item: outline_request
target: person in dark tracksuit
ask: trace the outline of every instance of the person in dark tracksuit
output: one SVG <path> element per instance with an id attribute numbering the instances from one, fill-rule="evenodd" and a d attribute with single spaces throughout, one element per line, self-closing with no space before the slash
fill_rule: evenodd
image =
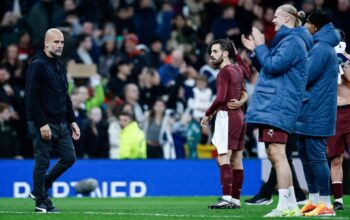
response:
<path id="1" fill-rule="evenodd" d="M 62 54 L 64 43 L 64 38 L 62 32 L 57 29 L 49 29 L 45 35 L 45 46 L 44 51 L 36 55 L 28 69 L 26 83 L 26 96 L 27 116 L 29 132 L 32 138 L 34 151 L 35 165 L 33 173 L 33 183 L 34 189 L 29 195 L 36 201 L 35 212 L 57 212 L 46 192 L 51 188 L 53 182 L 69 168 L 75 161 L 76 157 L 73 145 L 72 138 L 77 141 L 80 137 L 80 130 L 77 124 L 68 92 L 68 86 L 65 65 L 57 59 Z M 58 152 L 59 158 L 57 162 L 47 174 L 50 162 L 50 155 L 52 151 Z"/>

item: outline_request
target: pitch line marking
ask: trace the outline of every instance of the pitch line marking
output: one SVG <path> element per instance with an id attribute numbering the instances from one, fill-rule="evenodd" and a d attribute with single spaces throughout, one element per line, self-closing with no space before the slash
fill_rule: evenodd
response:
<path id="1" fill-rule="evenodd" d="M 190 215 L 172 214 L 152 213 L 134 213 L 114 212 L 94 212 L 90 211 L 84 212 L 71 212 L 51 213 L 41 213 L 31 212 L 11 211 L 4 211 L 0 210 L 0 214 L 53 214 L 57 215 L 62 214 L 75 214 L 96 215 L 103 215 L 108 216 L 106 215 L 114 216 L 112 215 L 123 216 L 146 216 L 163 217 L 167 217 L 188 218 L 243 218 L 243 216 L 227 216 L 207 215 Z M 325 216 L 321 218 L 324 219 L 330 219 L 341 220 L 348 219 L 350 218 L 344 217 L 325 217 Z M 252 216 L 254 218 L 258 216 Z"/>

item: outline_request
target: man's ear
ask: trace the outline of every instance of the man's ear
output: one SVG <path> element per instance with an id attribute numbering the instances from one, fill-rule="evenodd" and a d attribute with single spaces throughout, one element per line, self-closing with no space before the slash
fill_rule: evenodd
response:
<path id="1" fill-rule="evenodd" d="M 224 51 L 223 54 L 224 59 L 226 57 L 228 57 L 229 53 L 228 51 Z"/>

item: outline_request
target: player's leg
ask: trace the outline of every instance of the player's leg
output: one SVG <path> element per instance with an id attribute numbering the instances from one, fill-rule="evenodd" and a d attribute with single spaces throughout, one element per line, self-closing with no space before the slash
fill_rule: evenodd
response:
<path id="1" fill-rule="evenodd" d="M 301 212 L 303 214 L 311 211 L 316 208 L 316 207 L 319 202 L 319 193 L 317 188 L 316 183 L 315 177 L 312 169 L 309 164 L 309 162 L 307 148 L 305 140 L 305 136 L 301 135 L 300 135 L 298 139 L 298 148 L 299 156 L 301 160 L 303 167 L 305 177 L 309 192 L 309 201 L 302 207 Z"/>
<path id="2" fill-rule="evenodd" d="M 289 188 L 291 181 L 291 173 L 289 165 L 286 157 L 285 150 L 286 145 L 285 144 L 275 143 L 270 143 L 268 144 L 267 153 L 268 157 L 276 171 L 277 177 L 277 183 L 279 195 L 279 199 L 277 207 L 277 210 L 282 211 L 288 210 L 290 208 L 288 207 L 289 201 Z"/>
<path id="3" fill-rule="evenodd" d="M 36 205 L 35 210 L 37 212 L 47 212 L 47 203 L 46 205 L 47 193 L 45 187 L 45 173 L 49 167 L 50 161 L 50 154 L 52 150 L 52 140 L 46 140 L 42 139 L 40 131 L 35 127 L 34 122 L 28 122 L 29 131 L 33 139 L 33 149 L 35 161 L 35 164 L 33 172 L 33 183 L 34 189 L 31 193 L 31 197 L 35 200 Z"/>
<path id="4" fill-rule="evenodd" d="M 297 140 L 298 136 L 296 134 L 293 134 L 289 135 L 287 144 L 286 145 L 286 154 L 289 165 L 291 169 L 292 177 L 292 185 L 290 188 L 290 195 L 291 193 L 290 199 L 291 199 L 290 203 L 293 203 L 294 206 L 298 205 L 294 203 L 294 197 L 298 203 L 298 204 L 301 203 L 305 204 L 307 202 L 306 200 L 306 196 L 304 192 L 301 188 L 299 184 L 298 180 L 293 163 L 292 153 L 296 148 L 297 144 Z M 295 194 L 295 196 L 292 195 Z M 294 186 L 294 190 L 293 188 Z"/>
<path id="5" fill-rule="evenodd" d="M 334 197 L 334 205 L 333 203 L 334 210 L 342 210 L 344 209 L 343 204 L 343 183 L 342 185 L 343 177 L 343 171 L 342 167 L 343 159 L 343 153 L 331 159 L 331 174 L 332 186 L 332 190 Z"/>
<path id="6" fill-rule="evenodd" d="M 57 139 L 55 141 L 53 146 L 54 150 L 58 153 L 59 157 L 59 158 L 55 164 L 45 177 L 48 189 L 51 188 L 53 182 L 60 176 L 69 168 L 72 166 L 76 159 L 74 147 L 71 135 L 70 130 L 67 123 L 61 123 L 63 124 L 59 124 L 54 128 L 58 130 L 56 131 L 59 135 Z"/>
<path id="7" fill-rule="evenodd" d="M 224 154 L 219 154 L 217 158 L 218 166 L 219 164 L 220 174 L 220 179 L 222 190 L 222 196 L 217 203 L 208 206 L 208 208 L 214 209 L 231 208 L 236 208 L 234 204 L 231 202 L 232 198 L 231 194 L 232 192 L 232 169 L 230 163 L 230 159 L 232 154 L 232 150 L 228 150 L 228 152 Z"/>
<path id="8" fill-rule="evenodd" d="M 231 161 L 232 173 L 232 190 L 231 194 L 232 196 L 232 200 L 237 206 L 241 206 L 240 199 L 241 192 L 244 178 L 244 173 L 242 160 L 243 158 L 243 150 L 238 150 L 236 151 L 232 151 Z"/>
<path id="9" fill-rule="evenodd" d="M 305 137 L 306 149 L 308 157 L 309 164 L 315 177 L 316 183 L 317 188 L 320 194 L 320 199 L 321 203 L 319 203 L 315 209 L 310 212 L 306 213 L 305 212 L 305 216 L 329 216 L 336 215 L 331 204 L 330 195 L 330 187 L 329 183 L 330 179 L 330 175 L 328 163 L 326 156 L 326 152 L 327 138 L 323 137 Z"/>

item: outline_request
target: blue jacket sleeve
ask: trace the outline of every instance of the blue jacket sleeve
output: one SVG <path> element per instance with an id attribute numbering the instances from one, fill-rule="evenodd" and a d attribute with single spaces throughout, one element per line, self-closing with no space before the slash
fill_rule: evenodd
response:
<path id="1" fill-rule="evenodd" d="M 278 76 L 283 74 L 288 71 L 291 67 L 295 58 L 298 54 L 299 48 L 297 48 L 298 42 L 291 37 L 289 39 L 285 39 L 279 46 L 274 54 L 271 54 L 270 50 L 264 45 L 261 45 L 255 48 L 256 56 L 260 64 L 264 69 L 266 74 L 269 74 L 273 76 Z"/>
<path id="2" fill-rule="evenodd" d="M 313 85 L 321 76 L 324 72 L 323 70 L 327 61 L 328 58 L 326 50 L 322 49 L 319 44 L 313 48 L 309 53 L 307 65 L 308 70 L 308 74 L 307 87 L 309 87 Z"/>

